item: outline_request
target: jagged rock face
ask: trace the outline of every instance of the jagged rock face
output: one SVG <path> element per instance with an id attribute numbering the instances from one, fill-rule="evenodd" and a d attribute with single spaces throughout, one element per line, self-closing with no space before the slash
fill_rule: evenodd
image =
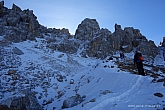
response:
<path id="1" fill-rule="evenodd" d="M 1 17 L 9 13 L 9 10 L 5 7 L 4 6 L 4 1 L 1 1 L 0 4 L 0 17 Z"/>
<path id="2" fill-rule="evenodd" d="M 122 30 L 120 25 L 115 24 L 115 31 L 110 38 L 109 42 L 110 41 L 111 42 L 113 49 L 120 50 L 124 43 L 124 38 L 127 36 L 124 35 L 124 31 Z"/>
<path id="3" fill-rule="evenodd" d="M 119 27 L 116 23 L 115 25 L 115 31 L 112 36 L 113 45 L 112 47 L 116 50 L 121 50 L 125 52 L 130 52 L 134 49 L 132 48 L 137 48 L 138 51 L 139 49 L 142 53 L 143 54 L 147 56 L 150 56 L 154 58 L 158 53 L 158 49 L 156 45 L 155 45 L 153 41 L 148 41 L 145 36 L 143 36 L 140 32 L 140 30 L 136 29 L 135 29 L 132 27 L 128 27 L 123 30 L 122 30 L 120 25 Z"/>
<path id="4" fill-rule="evenodd" d="M 62 52 L 73 54 L 77 52 L 79 46 L 78 42 L 76 42 L 72 40 L 67 39 L 59 41 L 61 42 L 59 44 L 58 42 L 58 38 L 49 38 L 48 42 L 47 43 L 47 47 L 51 48 L 52 50 L 56 50 Z"/>
<path id="5" fill-rule="evenodd" d="M 8 9 L 5 7 L 4 6 L 4 2 L 0 2 L 0 35 L 3 35 L 5 39 L 9 40 L 7 41 L 16 42 L 25 41 L 26 39 L 31 40 L 35 40 L 36 37 L 40 37 L 43 38 L 43 34 L 41 33 L 50 33 L 54 36 L 57 36 L 62 38 L 64 34 L 68 36 L 68 38 L 72 38 L 72 36 L 70 34 L 68 29 L 62 28 L 64 29 L 59 29 L 51 28 L 47 29 L 47 28 L 39 24 L 38 20 L 37 22 L 37 17 L 34 15 L 32 10 L 27 9 L 22 11 L 19 7 L 14 4 L 13 3 L 12 9 Z"/>
<path id="6" fill-rule="evenodd" d="M 82 24 L 79 24 L 74 37 L 77 39 L 84 41 L 89 40 L 89 41 L 93 39 L 96 35 L 98 32 L 99 34 L 100 28 L 98 22 L 97 23 L 96 19 L 91 19 L 87 18 L 85 19 L 80 23 Z"/>
<path id="7" fill-rule="evenodd" d="M 133 47 L 137 47 L 140 43 L 140 42 L 145 40 L 147 39 L 143 36 L 142 35 L 138 29 L 134 29 L 133 27 L 128 27 L 123 30 L 122 30 L 120 25 L 115 24 L 115 32 L 112 34 L 111 41 L 113 41 L 112 43 L 112 47 L 116 50 L 121 50 L 125 52 L 129 52 L 132 51 Z"/>
<path id="8" fill-rule="evenodd" d="M 3 7 L 4 7 L 4 1 L 1 1 L 0 4 L 0 8 Z"/>
<path id="9" fill-rule="evenodd" d="M 115 31 L 116 32 L 112 33 L 107 29 L 102 29 L 100 30 L 99 26 L 96 20 L 91 19 L 87 18 L 80 24 L 79 25 L 77 30 L 76 31 L 75 38 L 81 40 L 83 44 L 84 49 L 81 54 L 82 56 L 87 57 L 87 56 L 91 57 L 104 58 L 110 55 L 112 55 L 117 51 L 130 52 L 135 48 L 136 48 L 141 51 L 144 55 L 153 57 L 154 58 L 158 53 L 158 49 L 152 41 L 148 41 L 145 36 L 142 35 L 138 29 L 134 29 L 133 27 L 127 27 L 123 30 L 121 27 L 121 25 L 115 24 Z"/>
<path id="10" fill-rule="evenodd" d="M 87 18 L 85 19 L 81 22 L 82 23 L 78 25 L 78 29 L 76 31 L 74 38 L 79 39 L 77 40 L 81 40 L 80 41 L 81 46 L 79 47 L 84 49 L 80 54 L 85 57 L 89 56 L 90 57 L 104 58 L 110 54 L 111 52 L 111 46 L 107 40 L 107 39 L 111 34 L 111 32 L 107 29 L 100 29 L 100 27 L 97 21 L 95 20 L 97 19 L 91 19 Z"/>
<path id="11" fill-rule="evenodd" d="M 69 30 L 64 28 L 60 29 L 53 28 L 49 28 L 45 31 L 48 33 L 50 33 L 54 36 L 59 36 L 59 37 L 63 35 L 67 35 L 70 36 Z"/>
<path id="12" fill-rule="evenodd" d="M 82 53 L 82 56 L 87 56 L 91 57 L 104 58 L 107 56 L 112 55 L 112 50 L 113 50 L 111 45 L 110 42 L 109 43 L 107 39 L 111 34 L 111 32 L 107 29 L 101 29 L 99 33 L 97 34 L 97 38 L 96 36 L 93 40 L 90 41 L 92 42 L 89 42 Z"/>
<path id="13" fill-rule="evenodd" d="M 149 40 L 151 41 L 145 41 L 147 42 L 142 41 L 138 46 L 137 49 L 139 50 L 145 55 L 149 57 L 155 58 L 158 53 L 158 46 L 157 48 L 153 41 Z"/>
<path id="14" fill-rule="evenodd" d="M 56 50 L 58 51 L 72 54 L 77 52 L 79 46 L 78 42 L 77 42 L 73 40 L 72 41 L 73 35 L 70 35 L 69 30 L 64 28 L 62 29 L 48 28 L 46 31 L 46 35 L 50 36 L 47 39 L 47 47 L 51 48 L 53 51 Z"/>
<path id="15" fill-rule="evenodd" d="M 37 17 L 34 15 L 32 10 L 27 9 L 22 11 L 19 7 L 14 4 L 13 3 L 12 9 L 8 9 L 2 5 L 4 4 L 3 3 L 2 1 L 0 4 L 2 4 L 0 7 L 0 21 L 3 21 L 1 22 L 0 23 L 0 28 L 2 32 L 1 34 L 8 40 L 15 42 L 23 41 L 27 39 L 32 40 L 34 40 L 36 36 L 39 36 L 40 34 L 40 32 L 39 31 L 41 26 L 40 25 L 37 20 Z"/>
<path id="16" fill-rule="evenodd" d="M 19 7 L 14 4 L 13 3 L 12 10 L 16 11 L 20 11 L 21 12 L 22 11 Z"/>

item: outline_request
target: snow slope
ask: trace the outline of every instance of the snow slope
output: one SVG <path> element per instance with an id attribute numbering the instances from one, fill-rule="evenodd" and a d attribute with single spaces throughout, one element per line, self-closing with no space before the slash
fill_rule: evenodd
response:
<path id="1" fill-rule="evenodd" d="M 165 108 L 165 97 L 158 97 L 153 94 L 156 93 L 161 93 L 165 96 L 165 88 L 162 83 L 164 82 L 152 83 L 153 78 L 149 76 L 144 76 L 136 75 L 126 71 L 122 71 L 114 64 L 114 60 L 103 60 L 92 58 L 83 58 L 76 55 L 72 55 L 55 51 L 52 51 L 46 47 L 44 43 L 44 39 L 37 39 L 37 41 L 27 41 L 19 43 L 15 43 L 5 48 L 9 53 L 12 52 L 12 48 L 16 47 L 26 54 L 20 55 L 15 55 L 14 57 L 16 61 L 21 63 L 15 68 L 19 74 L 19 80 L 15 80 L 10 76 L 6 74 L 9 69 L 2 69 L 0 79 L 1 83 L 0 102 L 4 104 L 8 104 L 10 107 L 9 99 L 14 96 L 19 96 L 24 95 L 23 90 L 26 89 L 30 89 L 36 93 L 35 95 L 42 106 L 46 110 L 51 110 L 55 109 L 57 110 L 61 109 L 64 100 L 76 94 L 80 94 L 81 96 L 85 96 L 85 100 L 78 105 L 71 108 L 66 108 L 69 110 L 76 110 L 80 109 L 85 110 L 123 110 L 132 110 L 142 108 L 146 110 L 150 110 L 161 109 Z M 74 84 L 69 83 L 72 80 L 74 80 Z M 7 60 L 8 56 L 3 59 Z M 11 85 L 14 81 L 15 85 Z M 9 91 L 10 88 L 13 91 Z"/>

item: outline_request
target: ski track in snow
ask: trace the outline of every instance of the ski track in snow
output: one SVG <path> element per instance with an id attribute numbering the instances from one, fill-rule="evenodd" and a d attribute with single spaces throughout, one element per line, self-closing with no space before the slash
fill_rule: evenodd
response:
<path id="1" fill-rule="evenodd" d="M 141 76 L 139 76 L 138 79 L 137 79 L 135 84 L 133 85 L 132 86 L 132 87 L 125 92 L 117 96 L 109 98 L 103 101 L 102 101 L 98 104 L 89 110 L 101 110 L 107 105 L 108 105 L 113 102 L 122 102 L 120 103 L 126 102 L 133 99 L 138 93 L 137 91 L 141 88 L 142 84 L 143 82 L 144 84 L 144 79 L 146 79 Z M 113 108 L 114 107 L 110 108 L 113 109 Z"/>

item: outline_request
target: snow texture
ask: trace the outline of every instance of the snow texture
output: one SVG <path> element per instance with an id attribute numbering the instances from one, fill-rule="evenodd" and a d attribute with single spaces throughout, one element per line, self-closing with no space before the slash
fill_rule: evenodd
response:
<path id="1" fill-rule="evenodd" d="M 68 98 L 77 94 L 80 94 L 81 96 L 85 96 L 83 102 L 71 108 L 67 108 L 66 110 L 107 110 L 138 110 L 142 108 L 146 110 L 150 110 L 161 109 L 165 108 L 165 97 L 157 97 L 153 94 L 159 92 L 165 95 L 165 87 L 163 86 L 163 82 L 152 83 L 153 78 L 149 76 L 142 76 L 125 71 L 120 70 L 116 64 L 114 63 L 116 59 L 112 60 L 107 60 L 107 58 L 103 60 L 92 58 L 83 58 L 78 56 L 78 55 L 59 52 L 48 49 L 44 43 L 44 39 L 40 39 L 38 38 L 36 42 L 34 41 L 26 41 L 18 43 L 14 43 L 7 47 L 1 47 L 1 51 L 4 55 L 1 61 L 1 65 L 3 63 L 8 67 L 1 66 L 0 71 L 0 103 L 10 106 L 11 98 L 20 96 L 24 96 L 24 90 L 29 89 L 35 92 L 35 95 L 41 106 L 46 110 L 61 109 L 64 101 Z M 20 55 L 12 54 L 12 48 L 17 48 L 25 54 Z M 154 64 L 157 65 L 159 64 L 164 65 L 164 61 L 161 60 L 161 56 L 157 56 Z M 133 59 L 133 52 L 125 54 L 126 59 Z M 14 70 L 17 72 L 9 74 L 9 70 Z M 165 74 L 159 71 L 163 78 Z M 152 70 L 149 67 L 145 67 L 145 69 Z M 4 38 L 1 35 L 0 40 Z M 120 56 L 117 53 L 116 56 Z"/>

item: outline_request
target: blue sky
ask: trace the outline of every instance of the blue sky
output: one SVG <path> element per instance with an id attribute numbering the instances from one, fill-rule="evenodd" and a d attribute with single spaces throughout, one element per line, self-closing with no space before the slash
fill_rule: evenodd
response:
<path id="1" fill-rule="evenodd" d="M 154 41 L 156 45 L 158 45 L 165 35 L 165 0 L 6 0 L 5 2 L 5 6 L 11 9 L 12 7 L 13 2 L 23 10 L 28 9 L 33 10 L 34 14 L 36 15 L 39 22 L 41 24 L 48 27 L 63 28 L 67 28 L 71 32 L 69 33 L 74 34 L 78 26 L 85 18 L 90 18 L 95 19 L 99 22 L 100 28 L 106 28 L 110 30 L 112 32 L 114 32 L 114 24 L 116 23 L 122 26 L 122 30 L 126 27 L 134 27 L 135 29 L 139 29 L 143 35 L 147 37 L 147 39 L 152 40 Z"/>

